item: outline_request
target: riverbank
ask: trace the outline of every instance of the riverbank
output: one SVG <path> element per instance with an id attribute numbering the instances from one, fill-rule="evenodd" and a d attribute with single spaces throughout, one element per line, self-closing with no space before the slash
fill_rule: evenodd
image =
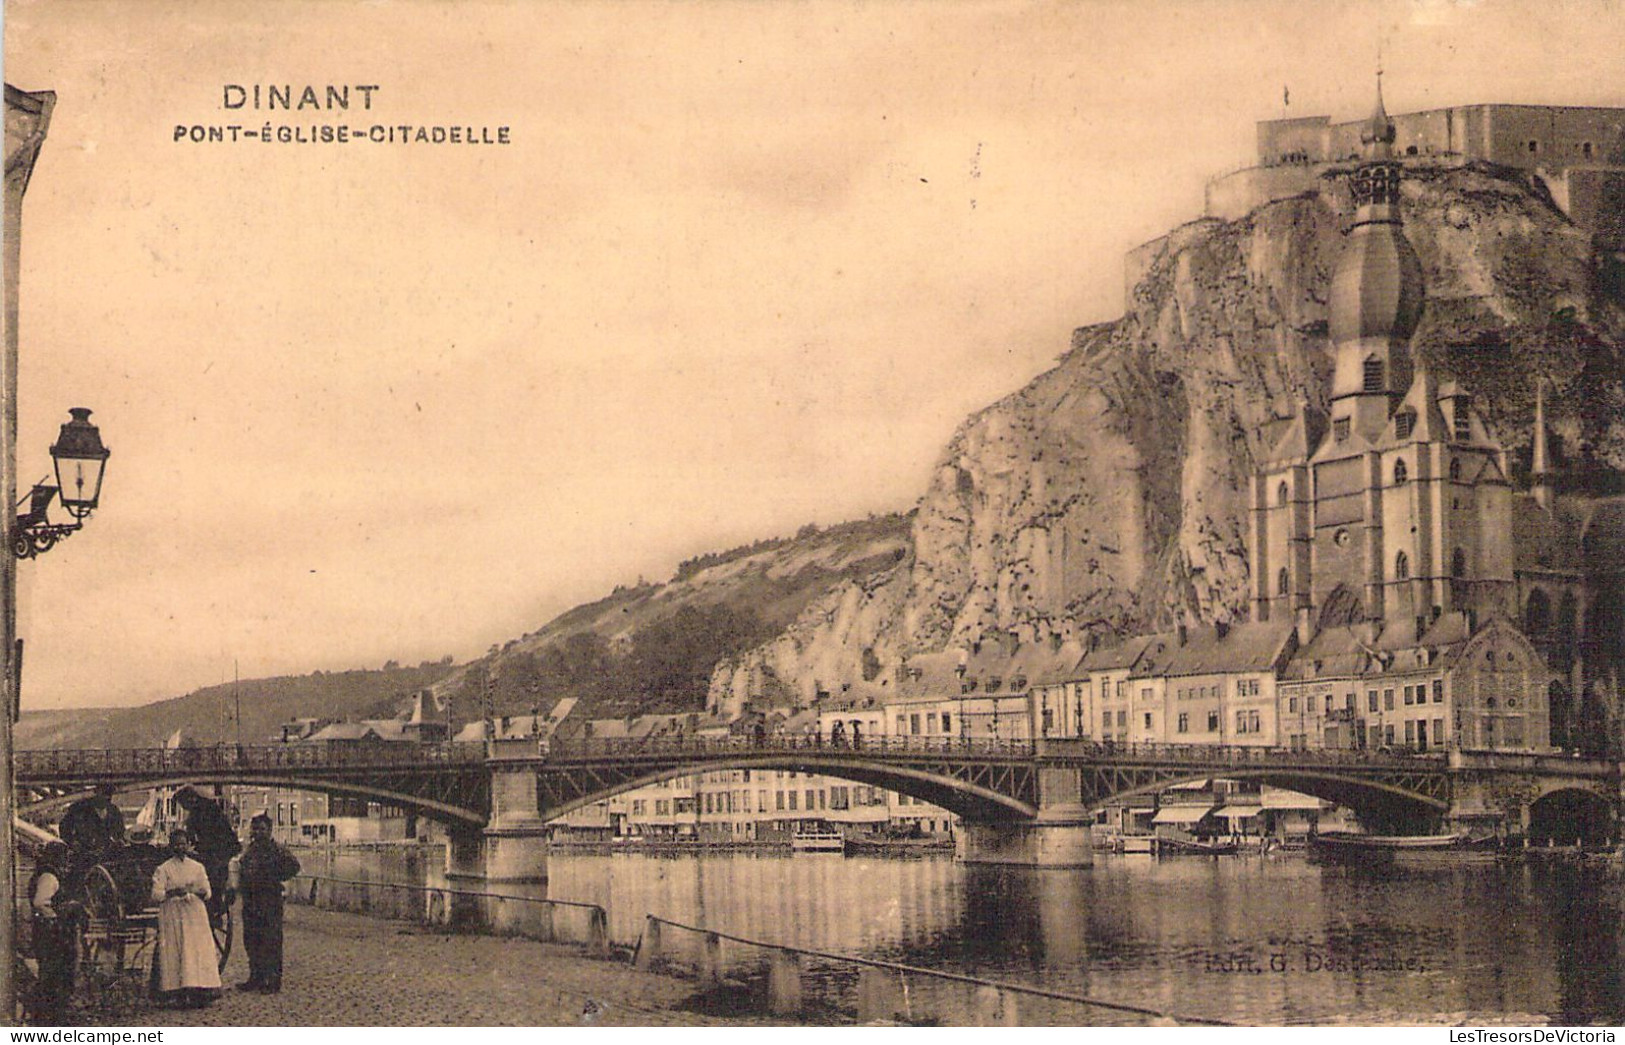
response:
<path id="1" fill-rule="evenodd" d="M 228 988 L 214 1005 L 204 1010 L 168 1010 L 140 997 L 94 1011 L 78 1007 L 70 1018 L 83 1026 L 761 1026 L 775 1022 L 765 1017 L 718 1017 L 693 1011 L 700 988 L 693 982 L 639 971 L 623 964 L 586 958 L 574 949 L 515 938 L 446 933 L 413 925 L 295 905 L 287 907 L 284 988 L 280 995 L 263 995 Z M 223 979 L 229 986 L 247 978 L 247 963 L 240 945 L 232 954 Z"/>

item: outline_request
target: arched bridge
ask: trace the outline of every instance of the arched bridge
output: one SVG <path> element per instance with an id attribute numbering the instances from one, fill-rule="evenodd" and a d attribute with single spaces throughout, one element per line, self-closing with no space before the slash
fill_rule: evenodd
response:
<path id="1" fill-rule="evenodd" d="M 491 813 L 491 780 L 485 744 L 373 744 L 338 742 L 153 749 L 108 749 L 16 752 L 15 761 L 19 813 L 25 817 L 45 814 L 68 803 L 96 784 L 111 784 L 120 788 L 223 784 L 295 788 L 399 806 L 454 827 L 475 828 L 486 825 Z"/>
<path id="2" fill-rule="evenodd" d="M 1441 813 L 1451 805 L 1451 767 L 1445 759 L 1329 750 L 1290 750 L 1212 745 L 1121 744 L 1064 739 L 1024 740 L 884 736 L 837 744 L 815 736 L 773 735 L 762 737 L 615 739 L 587 739 L 552 744 L 546 752 L 499 754 L 492 765 L 535 774 L 538 789 L 533 817 L 546 820 L 619 792 L 678 775 L 742 769 L 800 771 L 877 785 L 939 805 L 972 821 L 1027 821 L 1058 805 L 1091 810 L 1114 799 L 1161 790 L 1175 784 L 1218 776 L 1252 779 L 1313 794 L 1359 809 L 1390 801 Z"/>
<path id="3" fill-rule="evenodd" d="M 1454 751 L 1432 755 L 1205 745 L 1123 744 L 1063 739 L 1009 740 L 933 737 L 868 737 L 841 745 L 813 735 L 572 740 L 543 746 L 532 740 L 492 744 L 306 743 L 171 749 L 24 751 L 16 754 L 17 786 L 34 797 L 19 803 L 23 813 L 43 813 L 99 782 L 125 787 L 210 783 L 290 787 L 393 804 L 458 829 L 521 833 L 576 808 L 663 778 L 721 770 L 788 770 L 825 775 L 890 789 L 948 809 L 974 824 L 1033 824 L 1065 818 L 1082 824 L 1086 813 L 1109 801 L 1207 777 L 1245 778 L 1296 790 L 1349 806 L 1376 823 L 1410 824 L 1477 817 L 1516 824 L 1535 803 L 1560 792 L 1577 792 L 1612 809 L 1617 819 L 1625 797 L 1620 764 L 1542 755 Z"/>

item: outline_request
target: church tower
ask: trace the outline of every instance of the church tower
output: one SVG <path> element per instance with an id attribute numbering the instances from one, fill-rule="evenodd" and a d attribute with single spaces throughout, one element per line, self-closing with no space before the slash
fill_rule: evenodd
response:
<path id="1" fill-rule="evenodd" d="M 1401 164 L 1393 155 L 1395 128 L 1384 108 L 1379 81 L 1375 109 L 1361 132 L 1365 155 L 1348 177 L 1355 213 L 1331 281 L 1328 327 L 1335 354 L 1328 423 L 1322 426 L 1309 411 L 1278 425 L 1254 481 L 1252 562 L 1255 619 L 1296 618 L 1304 642 L 1322 625 L 1370 620 L 1413 625 L 1418 633 L 1442 613 L 1464 608 L 1485 617 L 1499 611 L 1512 582 L 1510 495 L 1505 452 L 1489 435 L 1465 390 L 1452 381 L 1441 381 L 1410 346 L 1423 312 L 1425 290 L 1421 262 L 1405 235 L 1400 214 Z"/>
<path id="2" fill-rule="evenodd" d="M 1328 330 L 1335 349 L 1335 371 L 1332 392 L 1332 433 L 1373 441 L 1383 429 L 1408 379 L 1409 343 L 1420 319 L 1425 295 L 1420 261 L 1403 231 L 1399 210 L 1401 170 L 1391 151 L 1396 132 L 1383 104 L 1379 79 L 1375 108 L 1361 135 L 1365 158 L 1349 179 L 1356 213 L 1331 283 Z"/>

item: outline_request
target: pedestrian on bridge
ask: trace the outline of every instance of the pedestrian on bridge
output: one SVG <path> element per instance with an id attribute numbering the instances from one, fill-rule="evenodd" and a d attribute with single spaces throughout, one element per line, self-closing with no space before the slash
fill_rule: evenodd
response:
<path id="1" fill-rule="evenodd" d="M 233 862 L 233 887 L 242 899 L 242 920 L 250 973 L 239 989 L 274 994 L 281 991 L 283 964 L 284 883 L 300 872 L 300 862 L 273 838 L 272 820 L 262 812 L 250 821 L 250 841 L 242 855 Z"/>

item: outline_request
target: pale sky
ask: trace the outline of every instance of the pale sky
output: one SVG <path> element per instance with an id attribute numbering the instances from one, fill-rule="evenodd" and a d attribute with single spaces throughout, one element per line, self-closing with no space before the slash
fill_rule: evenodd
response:
<path id="1" fill-rule="evenodd" d="M 130 704 L 242 677 L 472 657 L 640 574 L 658 581 L 695 553 L 913 505 L 957 423 L 1053 364 L 1074 327 L 1120 314 L 1123 251 L 1200 214 L 1203 180 L 1251 158 L 1256 120 L 1290 114 L 1353 118 L 1369 111 L 1379 31 L 1391 112 L 1484 101 L 1624 105 L 1625 5 L 1614 3 L 771 3 L 170 3 L 7 0 L 4 77 L 18 88 L 57 91 L 59 103 L 24 206 L 19 489 L 50 469 L 46 450 L 70 406 L 91 406 L 112 454 L 102 508 L 83 532 L 21 569 L 25 708 Z M 507 125 L 509 146 L 174 143 L 175 125 L 259 124 Z M 377 84 L 370 113 L 272 112 L 222 109 L 224 84 Z"/>

